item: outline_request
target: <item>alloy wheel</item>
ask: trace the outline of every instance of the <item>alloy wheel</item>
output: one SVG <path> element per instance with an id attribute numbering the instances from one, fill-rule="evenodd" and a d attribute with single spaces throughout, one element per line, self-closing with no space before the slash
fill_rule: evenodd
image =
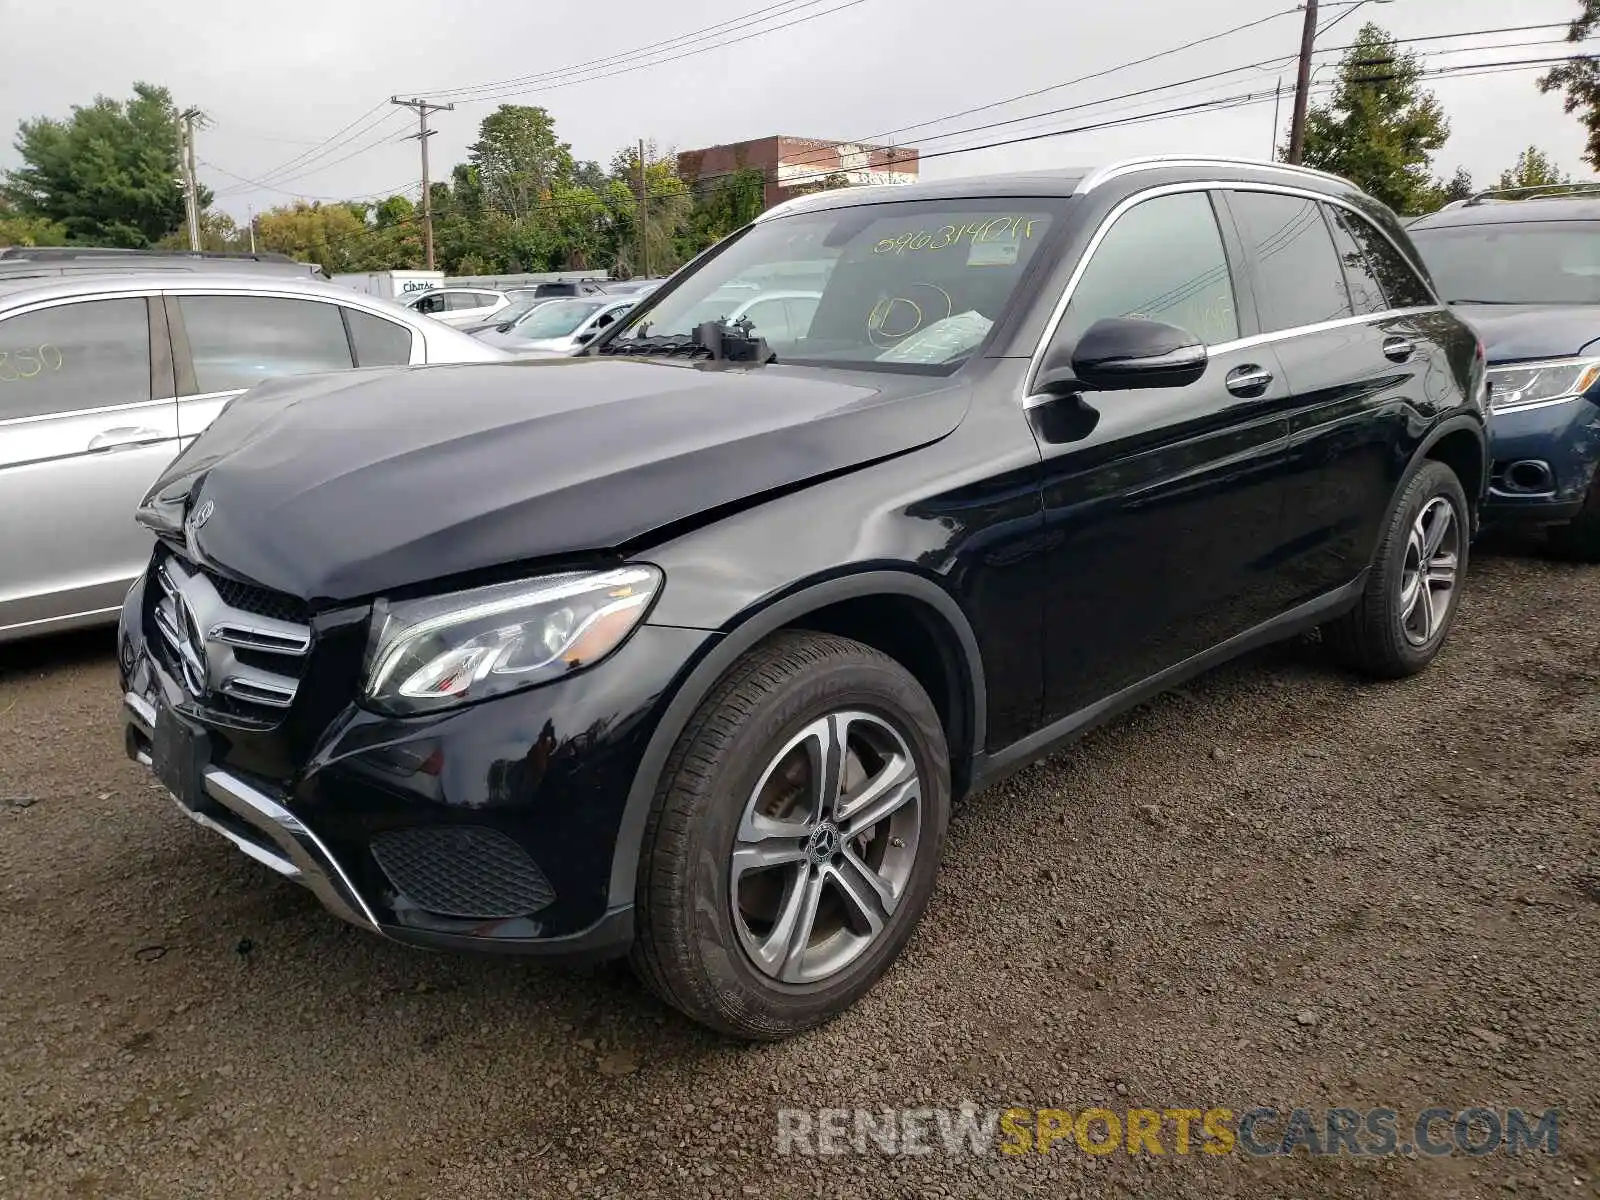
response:
<path id="1" fill-rule="evenodd" d="M 1415 646 L 1425 645 L 1437 635 L 1447 617 L 1458 577 L 1461 527 L 1453 505 L 1444 496 L 1434 496 L 1419 510 L 1409 533 L 1402 573 L 1400 602 L 1402 627 L 1409 642 Z"/>
<path id="2" fill-rule="evenodd" d="M 731 857 L 729 891 L 733 918 L 744 948 L 758 971 L 784 984 L 810 984 L 835 976 L 857 960 L 884 931 L 904 895 L 915 865 L 922 820 L 922 782 L 905 738 L 880 716 L 862 711 L 838 711 L 816 718 L 786 743 L 765 767 L 742 813 Z"/>

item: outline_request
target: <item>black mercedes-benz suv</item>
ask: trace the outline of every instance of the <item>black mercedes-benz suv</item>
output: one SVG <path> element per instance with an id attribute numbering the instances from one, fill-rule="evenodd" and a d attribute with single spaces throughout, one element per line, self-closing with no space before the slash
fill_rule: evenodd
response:
<path id="1" fill-rule="evenodd" d="M 1451 627 L 1486 474 L 1484 361 L 1477 339 L 1437 298 L 1394 216 L 1345 182 L 1307 169 L 1171 157 L 1069 172 L 821 193 L 782 204 L 703 255 L 576 358 L 520 364 L 373 370 L 268 384 L 236 400 L 157 483 L 138 514 L 160 543 L 124 608 L 120 636 L 128 753 L 151 766 L 187 813 L 362 927 L 417 945 L 595 957 L 628 954 L 648 986 L 692 1017 L 737 1036 L 778 1038 L 838 1014 L 888 969 L 929 901 L 952 803 L 1160 690 L 1251 647 L 1317 627 L 1345 662 L 1380 678 L 1420 671 Z M 706 299 L 730 295 L 739 311 L 707 314 Z"/>

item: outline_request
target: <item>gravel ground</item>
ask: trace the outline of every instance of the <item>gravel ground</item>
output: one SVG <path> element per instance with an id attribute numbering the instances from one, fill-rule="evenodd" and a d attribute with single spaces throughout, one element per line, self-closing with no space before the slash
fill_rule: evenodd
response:
<path id="1" fill-rule="evenodd" d="M 1332 669 L 1310 642 L 1260 653 L 1163 698 L 957 810 L 938 894 L 905 956 L 871 995 L 832 1026 L 784 1045 L 748 1048 L 702 1034 L 646 996 L 618 966 L 579 971 L 407 951 L 340 925 L 304 894 L 187 822 L 121 751 L 108 635 L 5 648 L 0 690 L 0 1197 L 329 1195 L 472 1200 L 537 1196 L 1298 1196 L 1303 1197 L 1600 1196 L 1600 570 L 1502 554 L 1481 556 L 1450 645 L 1432 671 L 1406 683 L 1367 687 Z M 961 1104 L 1000 1107 L 1375 1107 L 1560 1106 L 1560 1154 L 1418 1160 L 1054 1154 L 805 1157 L 775 1153 L 776 1110 Z"/>

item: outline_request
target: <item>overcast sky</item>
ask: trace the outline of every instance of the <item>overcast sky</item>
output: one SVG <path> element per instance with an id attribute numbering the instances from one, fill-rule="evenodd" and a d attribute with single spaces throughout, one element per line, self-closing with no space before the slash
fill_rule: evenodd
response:
<path id="1" fill-rule="evenodd" d="M 1230 96 L 1269 94 L 1281 74 L 1290 89 L 1301 19 L 1288 0 L 1118 0 L 1105 6 L 1024 0 L 989 5 L 936 0 L 783 0 L 780 10 L 716 37 L 701 35 L 642 58 L 629 52 L 778 6 L 781 1 L 661 0 L 405 0 L 227 7 L 212 0 L 0 0 L 0 27 L 10 48 L 0 80 L 0 126 L 41 114 L 60 116 L 99 93 L 124 98 L 136 79 L 166 85 L 181 106 L 198 106 L 213 122 L 198 139 L 202 179 L 237 217 L 300 196 L 327 198 L 414 188 L 418 170 L 413 114 L 386 105 L 390 94 L 421 95 L 543 74 L 497 100 L 459 92 L 457 109 L 434 116 L 434 177 L 446 176 L 499 100 L 546 106 L 579 157 L 601 160 L 641 136 L 678 150 L 776 134 L 861 140 L 889 133 L 927 153 Z M 1459 163 L 1486 185 L 1531 142 L 1585 178 L 1582 127 L 1533 85 L 1538 69 L 1430 79 L 1454 130 L 1435 167 L 1447 177 Z M 924 177 L 1099 161 L 1125 155 L 1177 151 L 1266 156 L 1272 141 L 1273 104 L 1253 105 L 926 159 Z M 1369 17 L 1402 39 L 1568 20 L 1579 10 L 1578 0 L 1370 0 L 1317 42 L 1336 50 Z M 1560 55 L 1562 28 L 1415 43 L 1429 69 Z M 1168 84 L 1171 89 L 956 136 L 934 136 Z M 1157 61 L 1065 88 L 1051 86 L 1173 47 L 1188 47 Z M 297 166 L 285 165 L 354 121 L 349 141 Z M 917 124 L 1040 89 L 1042 94 L 952 120 Z M 1200 38 L 1266 16 L 1258 27 L 1200 46 Z M 1179 82 L 1236 67 L 1249 68 L 1200 85 Z M 598 59 L 611 60 L 577 73 L 550 74 Z M 1324 23 L 1346 9 L 1323 0 Z M 18 165 L 7 138 L 0 167 Z"/>

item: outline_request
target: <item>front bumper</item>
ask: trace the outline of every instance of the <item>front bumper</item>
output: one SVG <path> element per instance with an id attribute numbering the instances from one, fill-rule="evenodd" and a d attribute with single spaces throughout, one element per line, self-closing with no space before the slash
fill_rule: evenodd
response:
<path id="1" fill-rule="evenodd" d="M 172 797 L 178 808 L 198 824 L 223 836 L 248 856 L 289 879 L 308 887 L 333 915 L 373 932 L 382 932 L 377 918 L 323 842 L 271 794 L 215 765 L 203 768 L 200 782 L 206 796 L 224 811 L 216 816 L 186 805 L 176 795 Z M 153 767 L 152 752 L 157 713 L 153 704 L 131 691 L 124 696 L 125 741 L 129 756 L 146 767 Z"/>
<path id="2" fill-rule="evenodd" d="M 1600 458 L 1600 405 L 1586 396 L 1526 409 L 1491 414 L 1490 426 L 1492 458 L 1491 482 L 1482 511 L 1486 525 L 1548 525 L 1568 521 L 1579 511 L 1593 483 Z M 1513 475 L 1520 467 L 1534 486 L 1522 488 L 1513 486 Z"/>
<path id="3" fill-rule="evenodd" d="M 173 795 L 184 814 L 280 875 L 306 886 L 331 913 L 361 928 L 419 946 L 594 959 L 625 954 L 632 938 L 632 896 L 611 894 L 612 867 L 629 788 L 674 682 L 715 635 L 642 625 L 609 662 L 565 680 L 429 718 L 388 719 L 339 700 L 351 694 L 348 678 L 329 665 L 338 633 L 321 634 L 296 703 L 276 730 L 246 730 L 213 721 L 193 700 L 159 641 L 145 641 L 143 581 L 129 594 L 119 635 L 126 748 L 129 756 L 154 769 L 160 714 L 176 715 L 196 736 L 198 768 Z"/>

